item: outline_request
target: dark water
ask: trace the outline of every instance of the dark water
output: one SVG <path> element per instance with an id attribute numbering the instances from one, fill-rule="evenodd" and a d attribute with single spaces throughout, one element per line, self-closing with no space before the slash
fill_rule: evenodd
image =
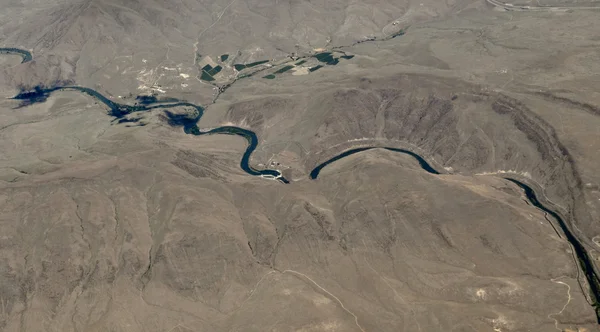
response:
<path id="1" fill-rule="evenodd" d="M 222 126 L 202 133 L 197 127 L 189 129 L 189 134 L 200 135 L 225 134 L 230 135 L 240 136 L 246 139 L 248 143 L 248 146 L 241 159 L 240 166 L 246 173 L 256 176 L 265 176 L 277 178 L 279 180 L 284 183 L 289 183 L 289 181 L 283 177 L 279 171 L 266 169 L 267 170 L 258 170 L 250 166 L 249 161 L 252 154 L 258 145 L 258 140 L 257 136 L 254 132 L 247 129 L 231 126 Z"/>
<path id="2" fill-rule="evenodd" d="M 112 116 L 119 119 L 118 123 L 135 122 L 140 118 L 125 118 L 125 116 L 133 112 L 147 111 L 163 107 L 165 116 L 170 125 L 182 127 L 185 133 L 195 135 L 203 135 L 224 134 L 244 137 L 247 141 L 248 145 L 241 159 L 240 166 L 246 173 L 255 176 L 266 176 L 275 178 L 284 183 L 289 183 L 278 170 L 258 170 L 250 166 L 249 161 L 252 154 L 258 146 L 258 138 L 254 132 L 246 129 L 230 126 L 219 127 L 208 131 L 202 132 L 197 125 L 204 112 L 204 108 L 195 104 L 173 100 L 158 100 L 152 96 L 138 96 L 139 105 L 127 105 L 114 102 L 92 89 L 78 86 L 60 86 L 48 87 L 38 86 L 29 90 L 23 91 L 13 98 L 26 104 L 43 102 L 54 92 L 62 90 L 73 90 L 90 95 L 108 107 Z M 600 298 L 600 282 L 591 262 L 590 257 L 581 243 L 573 234 L 559 214 L 541 204 L 532 188 L 512 178 L 505 178 L 523 189 L 530 203 L 556 219 L 569 242 L 573 247 L 582 270 L 588 282 L 593 300 L 598 322 L 600 325 L 600 306 L 598 302 Z M 310 179 L 316 179 L 323 168 L 340 159 L 356 153 L 372 149 L 378 147 L 363 147 L 346 151 L 322 163 L 313 169 L 310 174 Z M 423 158 L 411 151 L 397 148 L 383 148 L 388 150 L 407 154 L 416 159 L 424 170 L 433 174 L 440 174 L 427 163 Z M 15 48 L 0 48 L 0 54 L 4 53 L 17 54 L 23 57 L 22 64 L 33 60 L 30 52 Z M 325 52 L 314 56 L 320 61 L 329 64 L 337 63 L 330 52 Z M 171 113 L 168 108 L 186 106 L 194 109 L 194 114 L 179 114 Z M 238 70 L 264 63 L 269 61 L 261 61 L 243 65 L 235 65 Z M 401 31 L 390 38 L 401 36 L 406 32 Z M 323 66 L 310 67 L 310 71 L 315 71 Z M 223 54 L 220 61 L 225 61 L 228 56 Z M 351 59 L 351 56 L 341 56 L 345 59 Z"/>
<path id="3" fill-rule="evenodd" d="M 173 113 L 167 109 L 165 109 L 164 114 L 169 124 L 174 127 L 182 127 L 184 130 L 184 132 L 189 134 L 194 128 L 197 128 L 197 124 L 203 114 L 203 113 L 197 110 L 192 114 L 181 114 Z"/>
<path id="4" fill-rule="evenodd" d="M 244 65 L 248 68 L 253 67 L 259 65 L 264 64 L 269 62 L 269 60 L 262 60 L 258 61 L 246 64 Z"/>
<path id="5" fill-rule="evenodd" d="M 331 52 L 324 52 L 316 54 L 314 56 L 318 61 L 329 64 L 336 64 L 338 63 L 334 61 L 336 60 Z"/>
<path id="6" fill-rule="evenodd" d="M 32 54 L 28 51 L 16 48 L 0 48 L 0 54 L 15 54 L 19 55 L 23 58 L 21 63 L 25 63 L 30 61 L 34 58 L 32 58 Z"/>
<path id="7" fill-rule="evenodd" d="M 565 222 L 558 213 L 543 205 L 538 199 L 533 189 L 520 181 L 506 177 L 505 179 L 514 183 L 524 190 L 527 198 L 532 205 L 538 208 L 554 218 L 558 223 L 562 231 L 574 250 L 581 268 L 588 282 L 592 299 L 596 314 L 598 324 L 600 324 L 600 303 L 598 303 L 600 296 L 600 280 L 593 267 L 591 258 L 581 243 L 570 230 Z M 316 179 L 323 168 L 332 163 L 350 155 L 364 151 L 373 149 L 378 147 L 362 147 L 349 150 L 342 153 L 320 164 L 311 171 L 310 176 L 311 179 Z M 411 151 L 394 148 L 383 148 L 388 150 L 407 154 L 415 158 L 423 169 L 432 174 L 440 174 L 420 156 Z"/>
<path id="8" fill-rule="evenodd" d="M 440 173 L 438 172 L 430 165 L 420 156 L 411 151 L 403 149 L 386 147 L 385 149 L 391 151 L 398 152 L 410 155 L 411 156 L 417 160 L 422 168 L 429 173 L 439 175 Z"/>
<path id="9" fill-rule="evenodd" d="M 380 147 L 360 147 L 362 148 L 357 148 L 346 151 L 320 164 L 313 169 L 310 174 L 310 179 L 316 179 L 323 168 L 334 162 L 343 158 L 360 152 L 369 150 L 374 149 Z M 441 174 L 432 167 L 420 156 L 411 151 L 403 149 L 387 147 L 383 147 L 383 149 L 407 154 L 411 156 L 417 160 L 422 168 L 426 171 L 433 174 Z"/>
<path id="10" fill-rule="evenodd" d="M 78 91 L 89 95 L 95 98 L 102 103 L 109 107 L 110 111 L 110 115 L 117 118 L 121 118 L 133 112 L 147 111 L 159 108 L 170 108 L 184 106 L 195 108 L 200 114 L 203 114 L 203 107 L 187 102 L 170 102 L 156 101 L 156 103 L 152 103 L 151 99 L 144 99 L 146 103 L 141 103 L 137 105 L 130 105 L 122 104 L 112 101 L 96 91 L 90 88 L 75 86 L 67 86 L 49 87 L 37 86 L 30 90 L 23 91 L 16 95 L 13 99 L 22 101 L 25 103 L 36 103 L 43 102 L 54 92 L 63 90 L 66 91 Z"/>
<path id="11" fill-rule="evenodd" d="M 140 104 L 147 105 L 155 103 L 158 101 L 157 97 L 152 95 L 139 95 L 141 96 L 137 96 L 136 99 Z"/>
<path id="12" fill-rule="evenodd" d="M 311 179 L 316 179 L 323 168 L 332 163 L 343 158 L 356 153 L 372 149 L 375 147 L 364 147 L 362 148 L 357 148 L 346 151 L 322 163 L 317 166 L 311 171 L 309 175 Z"/>
<path id="13" fill-rule="evenodd" d="M 250 166 L 249 161 L 251 156 L 258 144 L 258 139 L 255 133 L 249 130 L 237 127 L 228 126 L 216 128 L 205 132 L 200 131 L 197 124 L 204 113 L 204 108 L 198 105 L 186 102 L 163 102 L 151 98 L 141 97 L 141 102 L 137 105 L 129 105 L 117 103 L 112 101 L 93 89 L 77 86 L 43 87 L 39 86 L 30 90 L 21 92 L 12 99 L 20 100 L 28 104 L 33 103 L 43 102 L 54 92 L 62 90 L 78 91 L 90 95 L 105 105 L 110 109 L 109 114 L 115 118 L 119 119 L 119 123 L 130 122 L 135 122 L 140 119 L 125 119 L 124 117 L 129 114 L 135 112 L 149 111 L 155 109 L 162 108 L 169 124 L 173 126 L 183 127 L 185 133 L 196 135 L 226 134 L 244 137 L 248 142 L 248 146 L 244 154 L 240 163 L 241 168 L 248 174 L 256 176 L 264 176 L 276 178 L 283 183 L 290 183 L 282 175 L 279 171 L 267 169 L 263 170 L 258 170 Z M 177 114 L 171 112 L 167 109 L 176 107 L 190 107 L 194 110 L 193 114 Z"/>
<path id="14" fill-rule="evenodd" d="M 600 298 L 600 284 L 599 279 L 593 267 L 590 257 L 581 243 L 573 234 L 569 229 L 565 222 L 559 215 L 559 214 L 545 206 L 538 200 L 533 189 L 520 181 L 510 178 L 504 178 L 514 183 L 524 190 L 526 196 L 531 204 L 553 217 L 558 223 L 565 236 L 573 248 L 577 257 L 582 270 L 588 282 L 596 313 L 597 321 L 600 325 L 600 313 L 598 301 Z"/>

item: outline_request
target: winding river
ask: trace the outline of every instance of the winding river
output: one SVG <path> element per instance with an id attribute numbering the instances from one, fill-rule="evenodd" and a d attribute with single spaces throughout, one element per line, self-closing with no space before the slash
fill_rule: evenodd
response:
<path id="1" fill-rule="evenodd" d="M 522 189 L 523 189 L 528 199 L 531 204 L 554 218 L 558 223 L 563 233 L 575 252 L 583 273 L 584 273 L 589 285 L 594 307 L 596 312 L 597 321 L 600 325 L 600 310 L 598 301 L 600 300 L 600 280 L 591 262 L 592 260 L 590 256 L 581 243 L 570 230 L 561 216 L 556 212 L 543 205 L 538 199 L 535 192 L 532 188 L 516 179 L 505 177 L 509 181 L 514 183 Z"/>
<path id="2" fill-rule="evenodd" d="M 593 266 L 591 258 L 581 243 L 570 230 L 564 220 L 558 213 L 544 205 L 539 201 L 533 189 L 527 185 L 513 178 L 507 177 L 503 178 L 515 184 L 523 190 L 528 200 L 531 204 L 555 219 L 566 238 L 573 248 L 582 271 L 588 282 L 598 324 L 600 324 L 600 303 L 597 302 L 600 300 L 600 279 Z M 332 163 L 341 159 L 357 153 L 377 148 L 381 148 L 392 151 L 410 155 L 418 161 L 423 170 L 436 175 L 440 174 L 423 158 L 411 151 L 397 148 L 372 146 L 370 147 L 363 147 L 351 149 L 341 153 L 323 162 L 317 166 L 311 171 L 310 176 L 313 180 L 317 178 L 321 170 Z"/>
<path id="3" fill-rule="evenodd" d="M 377 146 L 371 146 L 369 147 L 363 147 L 351 149 L 344 152 L 320 164 L 313 169 L 309 175 L 312 180 L 316 179 L 323 168 L 334 162 L 343 158 L 360 152 L 378 148 Z M 407 154 L 411 156 L 417 160 L 422 168 L 429 173 L 438 175 L 439 173 L 432 167 L 420 156 L 411 151 L 403 149 L 387 147 L 380 147 L 382 148 L 391 151 Z"/>
<path id="4" fill-rule="evenodd" d="M 90 95 L 108 107 L 111 116 L 128 122 L 133 121 L 123 118 L 134 112 L 148 111 L 160 108 L 164 109 L 169 122 L 173 126 L 183 127 L 185 133 L 198 136 L 202 135 L 223 134 L 241 136 L 247 140 L 248 145 L 241 159 L 240 166 L 246 173 L 255 176 L 276 179 L 283 183 L 289 183 L 278 170 L 253 168 L 249 162 L 252 154 L 258 146 L 258 137 L 253 131 L 235 126 L 224 126 L 205 131 L 201 131 L 197 125 L 204 113 L 204 107 L 187 102 L 168 100 L 158 100 L 154 98 L 142 99 L 143 102 L 133 105 L 122 104 L 112 101 L 93 89 L 78 86 L 37 87 L 29 91 L 23 91 L 13 98 L 28 103 L 44 102 L 53 92 L 65 90 L 77 91 Z M 570 230 L 568 226 L 559 214 L 541 203 L 532 188 L 515 179 L 506 177 L 504 178 L 523 189 L 528 200 L 532 205 L 556 219 L 566 238 L 573 248 L 582 271 L 588 282 L 593 303 L 596 313 L 598 323 L 600 324 L 600 313 L 598 301 L 600 297 L 600 282 L 589 255 L 581 243 Z M 423 170 L 436 175 L 440 174 L 423 158 L 414 152 L 404 149 L 388 147 L 369 146 L 351 149 L 341 153 L 317 165 L 310 173 L 310 179 L 316 180 L 323 168 L 345 157 L 364 151 L 379 148 L 409 155 L 418 161 Z M 14 48 L 0 48 L 0 53 L 8 53 L 21 55 L 24 63 L 32 60 L 31 52 Z M 194 116 L 171 113 L 168 109 L 175 107 L 191 107 L 196 112 Z"/>
<path id="5" fill-rule="evenodd" d="M 31 61 L 33 58 L 31 52 L 24 50 L 16 48 L 0 48 L 0 54 L 14 54 L 18 55 L 22 57 L 22 62 L 20 63 L 25 63 Z"/>
<path id="6" fill-rule="evenodd" d="M 165 112 L 170 124 L 174 126 L 182 126 L 187 134 L 198 135 L 226 134 L 244 137 L 247 141 L 248 145 L 244 153 L 239 166 L 247 173 L 254 176 L 276 179 L 284 183 L 290 183 L 278 170 L 264 169 L 259 170 L 252 167 L 249 162 L 252 154 L 258 146 L 258 138 L 256 134 L 250 130 L 232 126 L 226 126 L 220 127 L 206 131 L 202 131 L 198 128 L 197 124 L 204 113 L 204 108 L 198 105 L 187 102 L 165 102 L 158 100 L 152 100 L 136 105 L 129 105 L 117 103 L 112 101 L 93 89 L 79 86 L 64 86 L 51 88 L 37 87 L 29 91 L 24 91 L 12 98 L 27 103 L 36 103 L 45 101 L 52 93 L 59 91 L 78 91 L 90 95 L 107 106 L 110 110 L 109 115 L 122 120 L 126 115 L 136 112 L 148 111 L 159 108 L 167 110 L 176 107 L 190 107 L 194 109 L 196 114 L 192 117 L 185 115 L 174 114 L 167 111 Z"/>

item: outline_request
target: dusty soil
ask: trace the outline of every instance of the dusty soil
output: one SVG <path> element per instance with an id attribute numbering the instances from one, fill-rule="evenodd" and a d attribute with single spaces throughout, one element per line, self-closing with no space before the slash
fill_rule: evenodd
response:
<path id="1" fill-rule="evenodd" d="M 233 125 L 255 131 L 260 140 L 250 164 L 278 168 L 292 182 L 288 185 L 244 173 L 238 166 L 247 141 L 228 135 L 192 136 L 167 123 L 160 108 L 139 115 L 143 124 L 115 121 L 95 98 L 73 91 L 54 92 L 45 102 L 19 107 L 18 101 L 2 98 L 0 104 L 0 324 L 2 331 L 597 331 L 598 327 L 588 288 L 565 236 L 554 229 L 555 221 L 530 204 L 517 186 L 501 178 L 507 174 L 533 185 L 542 199 L 560 213 L 594 259 L 599 258 L 600 219 L 600 92 L 600 31 L 591 28 L 599 16 L 592 2 L 555 1 L 514 5 L 568 7 L 510 10 L 488 1 L 405 2 L 363 1 L 291 2 L 287 1 L 177 2 L 103 0 L 99 1 L 12 1 L 0 11 L 0 47 L 16 47 L 32 51 L 33 61 L 21 64 L 19 56 L 0 54 L 0 95 L 12 97 L 24 86 L 70 84 L 93 88 L 116 102 L 134 104 L 136 96 L 150 94 L 190 101 L 207 107 L 199 128 Z M 344 158 L 324 168 L 316 181 L 307 176 L 316 165 L 348 149 L 362 146 L 406 147 L 427 159 L 442 175 L 427 174 L 412 157 L 376 148 Z M 309 57 L 317 48 L 355 56 L 330 66 Z M 205 56 L 224 68 L 212 83 L 199 78 Z M 306 59 L 305 68 L 325 65 L 317 70 L 285 71 L 268 80 L 264 76 L 299 60 Z M 264 60 L 271 62 L 240 70 L 233 66 Z M 389 38 L 402 29 L 406 34 Z"/>

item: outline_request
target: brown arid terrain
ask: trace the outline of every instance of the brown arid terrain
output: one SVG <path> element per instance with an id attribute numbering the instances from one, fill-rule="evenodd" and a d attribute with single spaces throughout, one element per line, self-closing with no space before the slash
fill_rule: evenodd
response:
<path id="1" fill-rule="evenodd" d="M 544 0 L 509 3 L 493 0 L 459 1 L 247 1 L 71 0 L 66 1 L 0 0 L 0 321 L 0 331 L 130 331 L 134 332 L 243 331 L 410 331 L 497 332 L 520 331 L 600 331 L 596 307 L 600 301 L 600 77 L 600 3 L 592 1 Z"/>

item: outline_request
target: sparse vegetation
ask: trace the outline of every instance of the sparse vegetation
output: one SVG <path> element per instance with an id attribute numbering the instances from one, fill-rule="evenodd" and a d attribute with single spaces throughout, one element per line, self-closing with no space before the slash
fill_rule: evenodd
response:
<path id="1" fill-rule="evenodd" d="M 0 116 L 2 168 L 0 175 L 0 256 L 1 331 L 112 331 L 116 332 L 259 331 L 520 331 L 597 330 L 599 284 L 595 245 L 600 243 L 599 158 L 600 95 L 594 92 L 600 65 L 594 39 L 595 9 L 581 9 L 595 4 L 560 0 L 507 4 L 490 0 L 482 2 L 375 2 L 365 4 L 309 1 L 249 2 L 116 0 L 84 2 L 44 1 L 6 1 L 2 7 L 3 46 L 31 49 L 32 60 L 23 64 L 17 55 L 0 55 Z M 200 105 L 211 105 L 206 119 Z"/>

